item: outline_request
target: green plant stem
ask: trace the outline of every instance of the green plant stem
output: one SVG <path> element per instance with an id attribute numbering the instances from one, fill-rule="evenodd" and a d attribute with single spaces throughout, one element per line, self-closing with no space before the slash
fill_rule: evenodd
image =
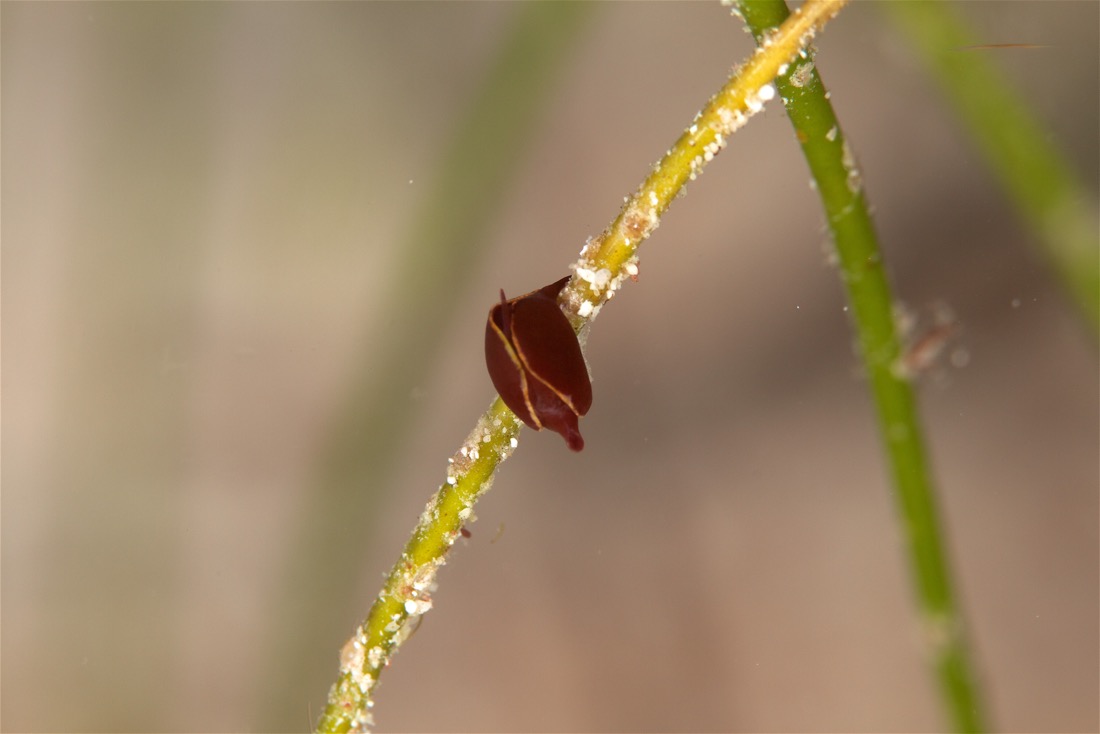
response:
<path id="1" fill-rule="evenodd" d="M 775 82 L 810 168 L 825 209 L 875 406 L 906 536 L 906 544 L 929 649 L 946 706 L 958 731 L 983 731 L 984 725 L 979 693 L 969 660 L 963 625 L 954 594 L 935 503 L 935 497 L 912 388 L 900 365 L 900 347 L 893 316 L 893 301 L 856 163 L 810 56 L 793 64 Z M 759 43 L 789 15 L 783 0 L 740 0 L 738 7 Z"/>
<path id="2" fill-rule="evenodd" d="M 522 424 L 498 397 L 470 434 L 461 448 L 449 461 L 447 480 L 430 500 L 400 558 L 390 572 L 367 617 L 341 651 L 341 674 L 330 692 L 328 704 L 317 727 L 318 732 L 342 732 L 367 729 L 372 723 L 373 693 L 381 673 L 396 650 L 415 629 L 422 615 L 430 609 L 436 573 L 445 561 L 446 555 L 466 523 L 472 520 L 472 508 L 477 499 L 490 488 L 497 465 L 508 457 L 515 448 Z"/>
<path id="3" fill-rule="evenodd" d="M 430 606 L 437 573 L 462 526 L 471 519 L 474 502 L 490 487 L 496 467 L 513 452 L 522 423 L 497 398 L 450 462 L 446 481 L 429 501 L 411 537 L 365 619 L 341 651 L 339 675 L 317 727 L 318 732 L 342 732 L 367 729 L 372 722 L 373 697 L 381 672 Z M 848 0 L 810 0 L 778 30 L 767 48 L 759 49 L 732 77 L 696 118 L 695 122 L 676 142 L 606 230 L 587 244 L 574 268 L 574 277 L 558 299 L 578 333 L 590 322 L 631 271 L 639 244 L 656 228 L 661 215 L 687 182 L 695 177 L 722 150 L 729 136 L 767 101 L 759 91 L 773 79 L 779 67 L 791 61 Z"/>
<path id="4" fill-rule="evenodd" d="M 1073 169 L 1050 140 L 1025 100 L 1020 97 L 983 53 L 972 49 L 977 42 L 949 3 L 911 0 L 882 4 L 923 55 L 1006 192 L 1037 237 L 1049 264 L 1095 332 L 1100 331 L 1100 255 L 1095 192 L 1086 192 Z"/>
<path id="5" fill-rule="evenodd" d="M 393 464 L 421 405 L 410 402 L 409 391 L 437 367 L 442 335 L 453 327 L 453 306 L 485 259 L 487 230 L 523 162 L 555 86 L 588 19 L 599 9 L 594 3 L 517 3 L 508 9 L 509 20 L 484 72 L 438 153 L 432 176 L 416 184 L 425 193 L 395 244 L 396 262 L 382 283 L 386 313 L 372 339 L 364 341 L 360 361 L 318 458 L 317 471 L 295 515 L 296 533 L 273 612 L 262 691 L 256 718 L 260 730 L 281 731 L 300 721 L 303 694 L 323 694 L 331 653 L 324 651 L 348 632 L 347 612 L 362 603 L 362 588 L 349 580 L 361 577 L 364 549 L 392 487 Z"/>
<path id="6" fill-rule="evenodd" d="M 632 274 L 637 248 L 658 226 L 660 218 L 689 180 L 693 180 L 725 146 L 729 137 L 768 101 L 761 93 L 775 77 L 780 67 L 789 62 L 811 42 L 816 32 L 838 13 L 848 0 L 807 0 L 745 63 L 738 68 L 723 87 L 696 116 L 695 120 L 658 163 L 651 173 L 624 205 L 618 216 L 602 233 L 587 244 L 574 266 L 575 276 L 559 297 L 564 309 L 578 331 L 617 290 L 625 275 Z"/>

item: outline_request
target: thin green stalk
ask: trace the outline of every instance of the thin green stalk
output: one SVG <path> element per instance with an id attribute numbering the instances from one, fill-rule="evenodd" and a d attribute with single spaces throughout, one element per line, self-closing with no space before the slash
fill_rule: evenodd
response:
<path id="1" fill-rule="evenodd" d="M 279 731 L 300 720 L 302 691 L 320 690 L 316 672 L 328 663 L 317 642 L 343 633 L 344 617 L 362 593 L 354 580 L 362 568 L 364 538 L 369 537 L 391 483 L 393 463 L 416 412 L 410 408 L 407 387 L 418 383 L 437 363 L 441 335 L 449 328 L 452 305 L 482 261 L 489 237 L 484 234 L 520 165 L 557 77 L 569 58 L 569 53 L 596 5 L 569 3 L 528 3 L 510 8 L 511 22 L 464 114 L 456 120 L 451 138 L 440 152 L 435 179 L 424 182 L 425 194 L 409 227 L 396 244 L 399 260 L 384 284 L 389 315 L 358 369 L 320 457 L 317 475 L 296 516 L 299 530 L 276 603 L 262 698 L 257 719 L 261 730 Z M 447 292 L 448 299 L 424 296 Z"/>
<path id="2" fill-rule="evenodd" d="M 317 727 L 319 733 L 367 729 L 372 723 L 373 696 L 382 671 L 431 605 L 431 594 L 438 571 L 462 526 L 472 518 L 472 506 L 491 484 L 497 465 L 514 451 L 521 423 L 497 398 L 458 451 L 451 458 L 445 482 L 431 498 L 401 556 L 391 571 L 367 617 L 341 651 L 339 675 Z M 722 150 L 728 137 L 762 106 L 768 95 L 761 93 L 782 66 L 795 58 L 820 28 L 837 13 L 847 0 L 810 0 L 778 30 L 767 48 L 758 50 L 725 84 L 668 152 L 606 230 L 586 246 L 574 267 L 574 276 L 558 300 L 579 332 L 588 324 L 635 266 L 637 246 L 656 228 L 661 215 L 680 191 Z"/>
<path id="3" fill-rule="evenodd" d="M 982 151 L 1005 191 L 1037 237 L 1048 262 L 1094 330 L 1100 332 L 1100 238 L 1098 234 L 1095 193 L 1086 191 L 1072 167 L 1051 141 L 1025 100 L 1010 86 L 984 53 L 972 50 L 978 42 L 947 2 L 908 1 L 883 4 L 923 55 L 967 127 L 977 148 Z"/>
<path id="4" fill-rule="evenodd" d="M 870 385 L 906 536 L 908 555 L 924 622 L 925 637 L 946 706 L 958 731 L 983 731 L 985 719 L 964 636 L 964 626 L 952 588 L 951 575 L 937 514 L 933 487 L 912 388 L 900 363 L 900 347 L 893 316 L 894 304 L 854 156 L 836 118 L 811 56 L 795 62 L 775 82 L 818 188 L 833 237 L 864 364 Z M 739 0 L 738 8 L 760 43 L 789 15 L 783 0 Z"/>

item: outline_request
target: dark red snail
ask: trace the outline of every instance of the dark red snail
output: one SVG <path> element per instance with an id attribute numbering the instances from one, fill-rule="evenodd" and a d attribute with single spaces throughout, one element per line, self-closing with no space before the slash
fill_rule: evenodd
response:
<path id="1" fill-rule="evenodd" d="M 501 302 L 490 309 L 485 338 L 486 362 L 491 380 L 503 401 L 524 423 L 536 430 L 547 428 L 562 435 L 572 451 L 580 451 L 585 445 L 578 426 L 578 417 L 587 414 L 592 402 L 591 383 L 578 340 L 568 320 L 557 304 L 557 296 L 569 280 L 569 276 L 533 292 L 508 300 L 501 290 Z"/>

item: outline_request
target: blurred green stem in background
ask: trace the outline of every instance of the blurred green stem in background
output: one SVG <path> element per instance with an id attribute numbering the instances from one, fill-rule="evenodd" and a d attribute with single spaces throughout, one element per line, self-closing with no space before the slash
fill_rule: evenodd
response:
<path id="1" fill-rule="evenodd" d="M 855 159 L 843 134 L 810 54 L 777 77 L 776 84 L 819 191 L 833 238 L 864 365 L 872 394 L 906 538 L 906 547 L 921 609 L 925 639 L 946 706 L 958 731 L 983 731 L 984 717 L 964 635 L 964 626 L 953 592 L 946 552 L 937 514 L 934 491 L 910 378 L 900 368 L 902 355 L 895 326 L 893 300 Z M 737 6 L 758 42 L 789 16 L 784 0 L 740 0 Z"/>
<path id="2" fill-rule="evenodd" d="M 1050 265 L 1095 332 L 1100 334 L 1100 242 L 1095 195 L 1087 193 L 1069 164 L 1055 147 L 1022 96 L 1014 90 L 976 44 L 980 44 L 948 3 L 911 0 L 904 2 L 880 3 L 922 54 L 966 126 L 976 147 L 981 150 L 1011 201 L 1034 232 Z"/>
<path id="3" fill-rule="evenodd" d="M 306 704 L 331 678 L 335 647 L 346 638 L 362 604 L 357 602 L 373 521 L 384 498 L 395 490 L 387 482 L 415 411 L 407 390 L 394 387 L 420 384 L 438 366 L 436 357 L 456 296 L 479 267 L 489 239 L 484 234 L 518 169 L 552 90 L 554 75 L 561 69 L 595 5 L 567 2 L 521 4 L 508 9 L 515 16 L 480 86 L 441 157 L 435 178 L 407 235 L 394 247 L 402 256 L 389 283 L 384 329 L 368 354 L 318 464 L 320 477 L 307 493 L 298 517 L 300 532 L 280 591 L 265 668 L 273 673 L 263 684 L 258 729 L 281 732 L 301 728 Z"/>

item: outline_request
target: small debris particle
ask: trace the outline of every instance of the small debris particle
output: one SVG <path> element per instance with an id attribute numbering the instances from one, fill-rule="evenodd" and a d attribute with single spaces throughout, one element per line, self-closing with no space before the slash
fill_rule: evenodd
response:
<path id="1" fill-rule="evenodd" d="M 810 82 L 814 68 L 813 62 L 801 63 L 795 68 L 790 77 L 791 84 L 797 88 L 803 88 Z M 805 59 L 805 51 L 801 51 L 800 54 Z"/>
<path id="2" fill-rule="evenodd" d="M 862 177 L 857 165 L 854 155 L 846 139 L 842 144 L 842 163 L 847 173 L 847 186 L 850 192 L 857 193 L 860 191 L 862 184 Z"/>
<path id="3" fill-rule="evenodd" d="M 430 599 L 409 599 L 405 601 L 404 606 L 406 613 L 411 616 L 418 616 L 423 614 L 431 609 L 432 603 Z"/>
<path id="4" fill-rule="evenodd" d="M 372 669 L 376 669 L 382 665 L 384 658 L 384 653 L 383 648 L 379 646 L 374 646 L 367 654 L 367 661 Z"/>

